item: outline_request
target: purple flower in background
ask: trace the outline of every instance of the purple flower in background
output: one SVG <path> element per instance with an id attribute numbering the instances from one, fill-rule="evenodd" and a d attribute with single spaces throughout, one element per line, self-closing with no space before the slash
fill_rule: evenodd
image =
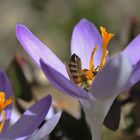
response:
<path id="1" fill-rule="evenodd" d="M 107 46 L 110 40 L 114 35 L 106 32 L 105 28 L 101 27 L 100 26 L 101 34 L 98 31 L 96 27 L 92 23 L 85 19 L 82 19 L 75 27 L 73 31 L 71 43 L 71 56 L 69 64 L 65 65 L 52 51 L 37 38 L 32 34 L 28 28 L 21 24 L 17 24 L 16 29 L 16 35 L 22 46 L 37 65 L 45 74 L 51 84 L 64 93 L 73 96 L 79 100 L 86 114 L 87 121 L 90 127 L 92 132 L 92 136 L 93 140 L 100 140 L 101 132 L 101 127 L 104 119 L 110 107 L 116 96 L 117 96 L 124 90 L 128 90 L 136 83 L 140 80 L 140 45 L 140 36 L 138 36 L 119 54 L 110 59 L 109 58 L 108 53 Z"/>
<path id="2" fill-rule="evenodd" d="M 12 104 L 10 104 L 12 100 L 13 96 L 10 83 L 7 76 L 4 71 L 0 70 L 0 96 L 3 95 L 5 95 L 7 99 L 3 102 L 10 101 L 7 107 L 2 109 L 1 112 L 2 117 L 2 121 L 0 125 L 1 126 L 0 139 L 6 140 L 4 139 L 11 140 L 27 140 L 25 139 L 35 140 L 36 137 L 37 139 L 38 140 L 47 137 L 47 136 L 53 129 L 56 125 L 61 115 L 61 113 L 58 113 L 55 115 L 49 120 L 39 129 L 38 128 L 44 119 L 51 105 L 52 99 L 50 95 L 47 96 L 42 99 L 33 105 L 28 109 L 25 112 L 16 123 L 12 126 L 10 128 L 10 126 L 9 122 L 11 114 L 12 108 Z M 0 108 L 2 108 L 2 106 L 3 98 L 0 98 Z M 5 112 L 5 115 L 3 115 L 3 112 Z"/>

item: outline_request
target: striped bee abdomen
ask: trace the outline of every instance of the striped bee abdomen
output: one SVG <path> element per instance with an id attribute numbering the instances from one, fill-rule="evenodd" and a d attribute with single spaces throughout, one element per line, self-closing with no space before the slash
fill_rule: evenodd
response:
<path id="1" fill-rule="evenodd" d="M 72 79 L 76 84 L 80 86 L 82 83 L 83 82 L 82 75 L 81 60 L 76 54 L 73 54 L 70 58 L 68 65 L 69 69 Z"/>

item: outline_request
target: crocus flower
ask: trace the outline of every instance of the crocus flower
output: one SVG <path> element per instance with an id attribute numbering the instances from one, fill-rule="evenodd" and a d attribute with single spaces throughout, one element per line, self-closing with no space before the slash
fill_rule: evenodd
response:
<path id="1" fill-rule="evenodd" d="M 108 53 L 107 46 L 110 40 L 113 36 L 113 34 L 107 32 L 105 28 L 101 27 L 100 26 L 101 34 L 93 24 L 86 19 L 82 19 L 75 27 L 72 34 L 71 47 L 71 53 L 73 58 L 81 60 L 81 64 L 82 78 L 82 84 L 79 86 L 75 81 L 71 81 L 72 72 L 69 70 L 69 66 L 65 66 L 65 64 L 45 45 L 36 37 L 32 34 L 30 30 L 22 24 L 17 24 L 16 29 L 16 35 L 21 44 L 25 50 L 37 65 L 40 69 L 41 68 L 52 85 L 64 93 L 73 96 L 79 100 L 85 112 L 87 119 L 87 121 L 91 129 L 92 135 L 92 140 L 100 140 L 101 136 L 101 127 L 104 119 L 110 107 L 116 96 L 117 96 L 124 90 L 129 90 L 136 82 L 140 80 L 140 67 L 140 53 L 140 36 L 137 36 L 122 52 L 110 59 L 109 58 Z"/>
<path id="2" fill-rule="evenodd" d="M 12 104 L 11 104 L 13 100 L 13 96 L 10 83 L 7 76 L 4 71 L 0 70 L 0 113 L 2 120 L 0 124 L 0 139 L 3 140 L 27 140 L 25 139 L 35 140 L 36 137 L 37 139 L 38 140 L 42 139 L 45 137 L 51 132 L 57 123 L 60 117 L 61 113 L 58 113 L 55 115 L 49 120 L 39 129 L 38 128 L 44 119 L 51 105 L 52 99 L 50 95 L 47 96 L 42 99 L 25 111 L 25 112 L 14 125 L 9 128 L 9 122 L 12 109 Z"/>

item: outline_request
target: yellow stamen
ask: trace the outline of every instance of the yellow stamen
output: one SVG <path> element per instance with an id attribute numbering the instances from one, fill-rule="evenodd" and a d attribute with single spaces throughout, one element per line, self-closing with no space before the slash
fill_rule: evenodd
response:
<path id="1" fill-rule="evenodd" d="M 102 54 L 101 61 L 99 67 L 99 69 L 103 68 L 106 63 L 106 57 L 108 53 L 107 48 L 107 46 L 109 42 L 114 35 L 115 34 L 109 33 L 107 32 L 105 28 L 101 26 L 100 29 L 103 42 L 102 45 Z"/>
<path id="2" fill-rule="evenodd" d="M 93 71 L 95 69 L 94 62 L 94 56 L 96 51 L 98 47 L 97 45 L 93 50 L 90 58 L 89 70 Z"/>
<path id="3" fill-rule="evenodd" d="M 93 74 L 92 71 L 88 70 L 85 72 L 85 77 L 88 79 L 92 79 L 93 78 Z"/>
<path id="4" fill-rule="evenodd" d="M 7 99 L 5 99 L 5 93 L 4 92 L 0 92 L 0 113 L 10 104 L 13 102 L 13 97 L 11 97 Z"/>
<path id="5" fill-rule="evenodd" d="M 4 125 L 6 118 L 6 112 L 4 110 L 2 113 L 2 122 L 0 124 L 0 133 L 1 133 L 4 126 Z"/>
<path id="6" fill-rule="evenodd" d="M 13 102 L 13 97 L 9 97 L 11 98 L 8 98 L 5 102 L 3 106 L 3 110 L 5 108 Z"/>
<path id="7" fill-rule="evenodd" d="M 6 119 L 6 113 L 7 112 L 3 111 L 7 106 L 13 102 L 13 97 L 11 97 L 7 99 L 5 99 L 5 93 L 1 91 L 0 94 L 0 116 L 2 113 L 2 120 L 0 124 L 0 133 L 1 133 Z"/>

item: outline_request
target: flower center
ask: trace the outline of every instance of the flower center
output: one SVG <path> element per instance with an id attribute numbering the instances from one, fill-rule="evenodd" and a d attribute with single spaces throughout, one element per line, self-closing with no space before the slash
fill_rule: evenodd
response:
<path id="1" fill-rule="evenodd" d="M 72 55 L 69 61 L 68 67 L 66 67 L 66 68 L 68 72 L 68 74 L 70 78 L 73 82 L 87 91 L 88 91 L 97 73 L 105 66 L 106 62 L 106 58 L 108 54 L 107 46 L 109 42 L 114 35 L 115 34 L 109 33 L 107 32 L 105 28 L 101 26 L 100 28 L 102 39 L 102 54 L 100 63 L 96 68 L 94 65 L 94 57 L 96 52 L 98 48 L 98 46 L 96 46 L 93 50 L 91 54 L 89 65 L 89 69 L 82 69 L 81 64 L 81 59 L 75 54 Z"/>
<path id="2" fill-rule="evenodd" d="M 4 109 L 13 102 L 13 97 L 11 97 L 7 99 L 5 99 L 5 93 L 1 91 L 0 92 L 0 114 L 2 118 L 2 120 L 0 124 L 0 133 L 1 133 L 6 119 L 6 111 L 5 113 Z"/>

